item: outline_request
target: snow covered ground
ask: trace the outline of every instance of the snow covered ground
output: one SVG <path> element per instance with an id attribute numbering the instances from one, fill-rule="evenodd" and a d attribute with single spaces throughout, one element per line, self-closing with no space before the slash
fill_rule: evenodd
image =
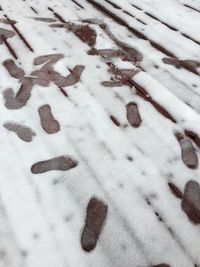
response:
<path id="1" fill-rule="evenodd" d="M 0 267 L 106 267 L 200 267 L 200 188 L 199 184 L 200 116 L 200 0 L 0 0 L 0 121 L 1 125 L 0 152 Z"/>

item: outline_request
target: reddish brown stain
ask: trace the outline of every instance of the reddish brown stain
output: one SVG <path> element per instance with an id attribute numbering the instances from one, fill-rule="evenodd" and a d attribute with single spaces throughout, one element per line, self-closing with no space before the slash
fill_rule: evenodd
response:
<path id="1" fill-rule="evenodd" d="M 62 156 L 58 157 L 43 161 L 35 163 L 31 168 L 31 172 L 34 174 L 38 174 L 54 170 L 66 171 L 71 169 L 77 166 L 78 164 L 78 162 L 72 158 L 68 156 Z"/>
<path id="2" fill-rule="evenodd" d="M 132 103 L 127 104 L 126 107 L 126 111 L 127 119 L 129 123 L 132 127 L 138 128 L 141 124 L 142 120 L 139 112 L 138 107 L 136 103 L 130 102 Z"/>
<path id="3" fill-rule="evenodd" d="M 60 126 L 57 120 L 55 120 L 52 114 L 51 107 L 48 105 L 42 105 L 38 110 L 41 122 L 42 127 L 45 131 L 45 132 L 49 134 L 53 134 L 59 131 L 60 131 Z"/>
<path id="4" fill-rule="evenodd" d="M 188 182 L 185 187 L 184 194 L 181 206 L 183 210 L 191 221 L 195 224 L 200 224 L 200 187 L 198 183 L 192 180 Z"/>
<path id="5" fill-rule="evenodd" d="M 94 198 L 91 198 L 88 204 L 86 212 L 86 216 L 84 228 L 81 237 L 81 244 L 83 249 L 87 252 L 89 252 L 95 248 L 100 234 L 102 230 L 102 227 L 105 221 L 107 213 L 108 207 L 108 206 L 101 201 L 96 198 L 92 197 Z"/>
<path id="6" fill-rule="evenodd" d="M 4 124 L 4 127 L 8 130 L 13 132 L 22 140 L 26 142 L 31 142 L 34 136 L 36 135 L 35 132 L 32 131 L 32 129 L 26 126 L 19 124 L 15 122 L 8 122 Z"/>

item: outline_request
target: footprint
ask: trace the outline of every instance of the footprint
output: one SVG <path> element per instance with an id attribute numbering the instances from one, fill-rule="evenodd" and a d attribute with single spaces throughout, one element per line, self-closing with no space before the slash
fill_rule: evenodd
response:
<path id="1" fill-rule="evenodd" d="M 8 89 L 3 92 L 3 94 L 5 102 L 5 106 L 9 109 L 19 109 L 26 105 L 31 96 L 31 92 L 36 80 L 37 79 L 29 77 L 25 77 L 22 79 L 22 83 L 20 88 L 16 96 L 15 97 L 14 92 L 12 89 Z"/>
<path id="2" fill-rule="evenodd" d="M 53 116 L 51 111 L 51 107 L 48 105 L 42 105 L 38 110 L 41 122 L 42 127 L 46 133 L 51 134 L 53 134 L 59 131 L 60 131 L 60 126 L 57 120 L 55 120 Z"/>
<path id="3" fill-rule="evenodd" d="M 18 79 L 20 79 L 24 77 L 25 73 L 23 69 L 18 67 L 13 60 L 9 59 L 3 62 L 3 64 L 4 66 L 12 77 Z"/>
<path id="4" fill-rule="evenodd" d="M 185 188 L 182 202 L 182 206 L 181 204 L 183 210 L 191 221 L 196 224 L 200 224 L 200 187 L 198 183 L 194 181 L 190 180 L 186 185 Z"/>
<path id="5" fill-rule="evenodd" d="M 198 167 L 198 158 L 196 154 L 195 150 L 192 143 L 190 139 L 186 138 L 184 138 L 179 141 L 179 142 L 181 149 L 181 151 L 182 159 L 185 164 L 188 168 L 195 169 Z"/>
<path id="6" fill-rule="evenodd" d="M 31 168 L 31 172 L 34 174 L 38 174 L 46 172 L 53 170 L 57 170 L 64 171 L 69 170 L 72 168 L 76 167 L 78 164 L 78 162 L 70 157 L 71 156 L 61 156 L 47 160 L 35 163 Z"/>
<path id="7" fill-rule="evenodd" d="M 26 126 L 21 125 L 15 122 L 8 122 L 4 124 L 4 127 L 8 130 L 13 132 L 22 140 L 26 142 L 31 142 L 34 136 L 36 135 L 35 132 L 32 131 L 32 129 Z"/>
<path id="8" fill-rule="evenodd" d="M 127 115 L 127 119 L 131 126 L 137 128 L 141 125 L 142 120 L 139 113 L 138 107 L 136 103 L 130 102 L 132 103 L 130 103 L 126 105 Z"/>
<path id="9" fill-rule="evenodd" d="M 85 223 L 83 231 L 81 237 L 81 244 L 83 249 L 87 252 L 89 252 L 95 248 L 104 223 L 106 218 L 108 207 L 108 206 L 101 201 L 93 197 L 90 200 L 87 207 Z"/>

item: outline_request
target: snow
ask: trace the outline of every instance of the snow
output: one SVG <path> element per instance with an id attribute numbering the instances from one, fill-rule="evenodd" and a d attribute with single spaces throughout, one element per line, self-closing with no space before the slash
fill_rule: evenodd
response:
<path id="1" fill-rule="evenodd" d="M 1 130 L 0 147 L 1 172 L 0 185 L 0 253 L 5 250 L 5 255 L 0 257 L 0 267 L 42 267 L 46 265 L 50 267 L 68 267 L 72 266 L 83 267 L 147 267 L 165 263 L 172 267 L 187 267 L 200 266 L 199 245 L 199 226 L 192 223 L 181 208 L 181 200 L 176 198 L 170 191 L 168 183 L 173 183 L 183 192 L 186 183 L 190 180 L 199 181 L 199 169 L 189 169 L 182 160 L 180 147 L 174 133 L 190 130 L 200 136 L 199 94 L 200 84 L 199 76 L 186 69 L 177 69 L 173 66 L 164 64 L 162 60 L 167 55 L 153 47 L 148 40 L 139 39 L 126 28 L 96 9 L 89 1 L 75 0 L 85 8 L 80 8 L 72 1 L 0 0 L 0 19 L 5 19 L 4 14 L 17 21 L 16 26 L 30 44 L 34 51 L 29 50 L 18 34 L 7 40 L 17 54 L 18 60 L 13 58 L 5 44 L 0 45 L 0 71 L 1 75 L 0 90 L 0 118 Z M 194 4 L 195 9 L 199 7 L 199 0 L 188 1 L 124 0 L 111 1 L 147 24 L 145 25 L 112 6 L 106 0 L 100 0 L 102 5 L 126 21 L 129 25 L 146 34 L 149 38 L 170 50 L 180 59 L 191 59 L 199 61 L 200 45 L 180 34 L 184 33 L 198 41 L 199 17 L 198 11 L 189 11 L 182 3 Z M 135 63 L 113 57 L 112 62 L 118 69 L 126 68 L 139 70 L 132 80 L 145 89 L 149 96 L 173 116 L 177 123 L 171 121 L 158 112 L 152 104 L 141 97 L 127 85 L 120 87 L 104 87 L 101 82 L 110 81 L 115 75 L 109 72 L 108 60 L 98 55 L 93 56 L 86 54 L 91 47 L 66 28 L 49 27 L 56 23 L 34 20 L 38 17 L 57 19 L 48 8 L 52 8 L 67 21 L 80 25 L 83 19 L 98 19 L 106 23 L 116 38 L 142 53 L 143 60 Z M 33 64 L 34 59 L 40 55 L 61 54 L 65 55 L 51 68 L 66 77 L 77 64 L 85 66 L 80 78 L 75 85 L 62 88 L 69 97 L 65 97 L 53 80 L 47 87 L 34 85 L 31 96 L 25 106 L 15 110 L 6 108 L 2 92 L 11 87 L 16 94 L 21 86 L 21 81 L 10 76 L 2 64 L 6 59 L 13 59 L 25 72 L 28 78 L 34 70 L 42 68 Z M 108 214 L 95 249 L 88 254 L 81 248 L 80 237 L 84 225 L 87 204 L 92 196 L 102 199 L 108 206 Z M 35 175 L 31 171 L 31 166 L 37 162 L 57 157 L 70 154 L 78 162 L 78 166 L 68 171 L 55 170 Z M 60 123 L 60 131 L 54 134 L 48 134 L 42 129 L 38 109 L 45 104 L 50 105 L 53 116 Z M 2 125 L 11 121 L 30 127 L 36 134 L 30 143 L 24 142 Z M 99 25 L 89 25 L 97 34 L 95 49 L 118 49 L 117 45 Z M 126 114 L 126 105 L 131 102 L 136 103 L 142 120 L 140 127 L 136 128 L 129 125 Z M 144 11 L 151 13 L 172 26 L 177 27 L 179 31 L 173 31 L 165 25 L 147 16 Z M 111 114 L 120 122 L 119 128 L 111 121 Z M 1 23 L 0 27 L 13 31 L 12 26 Z M 193 142 L 197 155 L 199 160 L 199 147 Z M 134 2 L 142 11 L 130 5 Z M 38 11 L 36 15 L 31 7 Z"/>

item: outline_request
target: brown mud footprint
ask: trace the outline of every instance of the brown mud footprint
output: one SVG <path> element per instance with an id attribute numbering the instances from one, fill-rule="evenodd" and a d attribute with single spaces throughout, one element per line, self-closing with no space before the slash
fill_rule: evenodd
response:
<path id="1" fill-rule="evenodd" d="M 13 122 L 8 122 L 4 124 L 4 127 L 8 130 L 13 132 L 22 140 L 26 142 L 31 142 L 34 136 L 36 135 L 34 131 L 32 131 L 32 129 L 26 126 L 18 124 L 19 123 Z"/>
<path id="2" fill-rule="evenodd" d="M 54 170 L 66 171 L 71 169 L 77 166 L 78 164 L 78 162 L 69 156 L 61 156 L 47 160 L 35 163 L 31 168 L 31 172 L 34 174 L 38 174 Z"/>
<path id="3" fill-rule="evenodd" d="M 94 197 L 90 199 L 90 200 L 87 207 L 86 214 L 85 223 L 83 231 L 81 237 L 81 244 L 83 249 L 87 252 L 89 252 L 95 248 L 104 223 L 106 218 L 108 207 L 108 206 L 101 201 Z"/>
<path id="4" fill-rule="evenodd" d="M 51 111 L 51 107 L 48 105 L 42 105 L 38 110 L 41 122 L 42 127 L 46 133 L 51 134 L 53 134 L 59 131 L 60 131 L 60 126 L 57 120 L 55 120 L 53 116 Z"/>
<path id="5" fill-rule="evenodd" d="M 196 224 L 200 224 L 200 187 L 198 183 L 194 181 L 191 180 L 186 184 L 182 201 L 182 205 L 181 205 L 183 210 L 191 221 Z"/>
<path id="6" fill-rule="evenodd" d="M 189 138 L 185 138 L 185 137 L 178 133 L 177 132 L 176 136 L 181 148 L 181 153 L 182 159 L 185 165 L 189 168 L 194 169 L 198 167 L 198 158 L 194 147 L 191 140 Z"/>
<path id="7" fill-rule="evenodd" d="M 130 102 L 130 103 L 126 105 L 127 117 L 127 119 L 131 126 L 137 128 L 141 125 L 142 120 L 139 113 L 138 107 L 136 103 Z"/>

